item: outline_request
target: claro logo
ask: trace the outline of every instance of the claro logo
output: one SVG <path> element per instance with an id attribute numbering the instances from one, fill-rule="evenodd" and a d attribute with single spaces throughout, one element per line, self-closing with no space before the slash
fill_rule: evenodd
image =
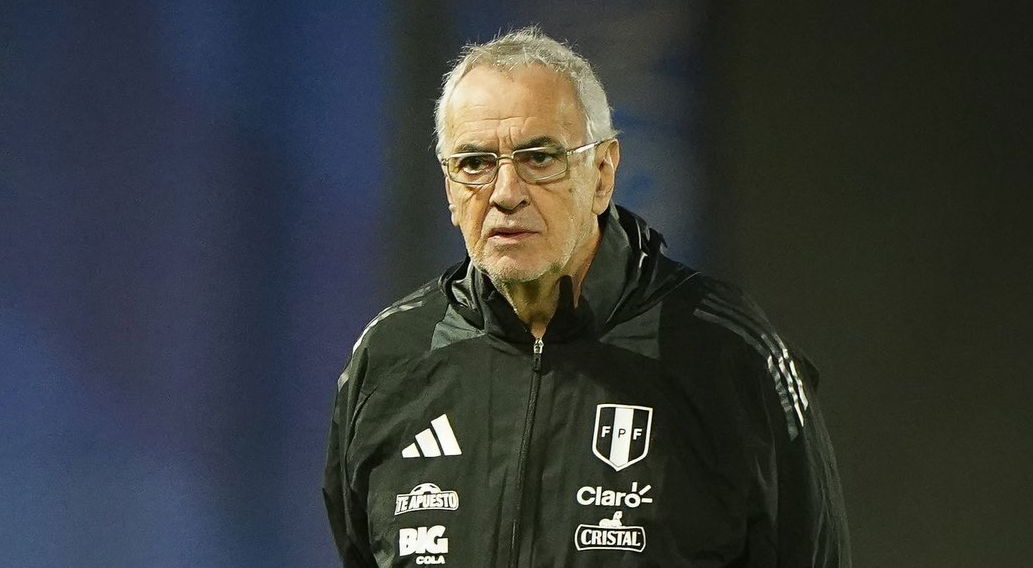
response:
<path id="1" fill-rule="evenodd" d="M 589 506 L 593 505 L 599 506 L 637 509 L 641 504 L 652 503 L 653 498 L 643 496 L 651 490 L 651 485 L 646 485 L 640 489 L 637 481 L 632 483 L 630 491 L 626 492 L 604 489 L 600 486 L 584 486 L 579 489 L 576 496 L 578 504 Z"/>
<path id="2" fill-rule="evenodd" d="M 443 537 L 447 528 L 439 524 L 429 527 L 403 528 L 399 530 L 399 556 L 406 556 L 418 554 L 415 560 L 417 565 L 438 565 L 445 564 L 444 554 L 448 553 L 448 538 Z"/>

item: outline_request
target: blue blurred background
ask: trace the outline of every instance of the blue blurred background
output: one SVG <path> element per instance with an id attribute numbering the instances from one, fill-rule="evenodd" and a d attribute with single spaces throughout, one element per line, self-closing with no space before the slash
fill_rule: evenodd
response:
<path id="1" fill-rule="evenodd" d="M 1029 184 L 1030 80 L 1015 9 L 922 11 L 888 3 L 820 10 L 708 2 L 610 2 L 598 5 L 536 1 L 492 5 L 470 2 L 301 2 L 2 2 L 0 14 L 0 567 L 222 566 L 332 566 L 337 563 L 319 493 L 329 413 L 336 377 L 358 332 L 381 307 L 460 257 L 461 241 L 449 224 L 433 147 L 431 111 L 441 77 L 463 43 L 532 23 L 573 45 L 598 67 L 623 135 L 618 198 L 665 233 L 672 256 L 744 285 L 825 371 L 822 394 L 838 448 L 860 566 L 1018 565 L 1033 556 L 1024 528 L 1033 499 L 1030 461 L 1029 266 L 1028 218 L 1009 203 Z"/>
<path id="2" fill-rule="evenodd" d="M 572 7 L 529 4 L 489 15 L 474 3 L 355 5 L 313 2 L 29 3 L 5 7 L 3 103 L 3 313 L 0 342 L 4 362 L 0 566 L 330 566 L 335 558 L 318 492 L 334 381 L 358 332 L 382 306 L 459 258 L 462 242 L 448 224 L 440 177 L 432 152 L 431 106 L 442 74 L 466 40 L 487 40 L 501 29 L 532 23 L 550 13 L 549 32 L 577 43 L 610 80 L 619 125 L 641 148 L 629 144 L 625 195 L 640 204 L 649 203 L 669 180 L 693 176 L 694 14 L 689 5 L 638 13 L 614 43 L 606 28 Z M 648 171 L 654 147 L 674 139 L 685 159 L 673 167 Z M 689 181 L 667 197 L 685 205 L 694 189 Z M 658 111 L 661 94 L 678 102 L 671 114 Z M 688 228 L 672 222 L 675 239 Z M 634 6 L 612 7 L 631 16 Z M 650 29 L 663 33 L 645 44 Z"/>

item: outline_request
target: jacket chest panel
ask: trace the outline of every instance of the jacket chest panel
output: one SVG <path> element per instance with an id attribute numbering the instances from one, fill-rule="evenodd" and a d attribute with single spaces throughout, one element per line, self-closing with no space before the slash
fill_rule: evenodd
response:
<path id="1" fill-rule="evenodd" d="M 717 412 L 698 403 L 690 390 L 671 385 L 692 385 L 692 376 L 671 377 L 659 362 L 624 351 L 595 346 L 546 345 L 523 481 L 518 483 L 521 439 L 524 433 L 532 379 L 531 355 L 509 345 L 506 350 L 478 349 L 427 360 L 410 368 L 398 387 L 380 392 L 364 411 L 373 423 L 392 426 L 379 432 L 369 477 L 368 507 L 373 545 L 386 555 L 430 562 L 430 552 L 444 547 L 427 544 L 447 538 L 448 552 L 437 555 L 451 565 L 461 565 L 459 558 L 500 558 L 508 554 L 510 522 L 518 513 L 521 520 L 520 557 L 546 565 L 598 565 L 629 554 L 636 558 L 654 557 L 648 551 L 686 560 L 703 555 L 735 555 L 745 522 L 740 456 L 721 454 L 724 439 L 735 434 L 711 420 Z"/>
<path id="2" fill-rule="evenodd" d="M 690 370 L 675 378 L 659 362 L 624 351 L 602 350 L 590 357 L 591 364 L 565 365 L 561 362 L 546 365 L 554 374 L 543 379 L 531 470 L 536 472 L 526 491 L 534 506 L 534 526 L 527 538 L 523 557 L 532 557 L 536 565 L 588 566 L 609 565 L 621 558 L 663 558 L 674 565 L 692 566 L 695 558 L 736 558 L 742 548 L 746 522 L 745 465 L 742 454 L 727 449 L 742 447 L 732 442 L 740 436 L 728 410 L 716 408 L 712 398 L 705 404 L 697 399 Z"/>

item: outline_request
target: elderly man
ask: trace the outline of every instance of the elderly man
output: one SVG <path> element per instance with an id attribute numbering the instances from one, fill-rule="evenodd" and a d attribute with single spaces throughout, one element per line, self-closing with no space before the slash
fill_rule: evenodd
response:
<path id="1" fill-rule="evenodd" d="M 447 76 L 437 110 L 438 151 L 451 220 L 463 235 L 469 258 L 377 315 L 360 336 L 341 379 L 333 416 L 324 491 L 335 540 L 347 567 L 445 564 L 464 567 L 569 566 L 827 567 L 849 565 L 846 525 L 833 453 L 815 399 L 816 370 L 786 346 L 755 306 L 738 291 L 662 256 L 662 237 L 639 218 L 611 202 L 620 153 L 604 91 L 585 59 L 532 28 L 467 48 L 464 57 Z"/>

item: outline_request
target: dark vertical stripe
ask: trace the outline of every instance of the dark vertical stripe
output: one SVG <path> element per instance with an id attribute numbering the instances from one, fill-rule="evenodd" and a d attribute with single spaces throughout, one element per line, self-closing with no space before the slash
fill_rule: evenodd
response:
<path id="1" fill-rule="evenodd" d="M 451 2 L 399 2 L 394 2 L 391 35 L 394 51 L 390 73 L 392 88 L 388 95 L 388 109 L 390 136 L 383 158 L 385 187 L 371 190 L 388 192 L 380 234 L 385 244 L 381 249 L 390 255 L 379 263 L 387 276 L 388 289 L 383 292 L 388 300 L 398 297 L 439 274 L 445 267 L 461 258 L 464 251 L 459 233 L 450 223 L 442 176 L 434 152 L 434 104 L 440 90 L 441 78 L 457 55 L 461 44 L 452 31 L 454 9 Z"/>

